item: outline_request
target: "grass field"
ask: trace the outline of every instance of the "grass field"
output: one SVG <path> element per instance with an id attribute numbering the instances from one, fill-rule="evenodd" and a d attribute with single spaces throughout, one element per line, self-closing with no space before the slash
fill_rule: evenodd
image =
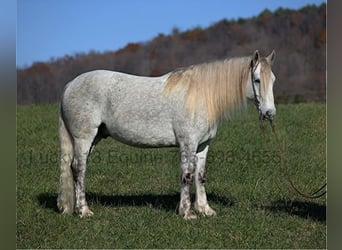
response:
<path id="1" fill-rule="evenodd" d="M 250 107 L 246 115 L 240 115 L 231 122 L 225 122 L 220 126 L 216 139 L 212 141 L 208 154 L 207 171 L 207 188 L 209 203 L 218 212 L 216 217 L 200 217 L 196 220 L 186 221 L 176 213 L 179 200 L 179 182 L 178 156 L 176 148 L 152 149 L 139 149 L 127 146 L 114 141 L 109 138 L 100 142 L 89 160 L 87 174 L 87 196 L 89 204 L 95 214 L 92 218 L 81 219 L 77 216 L 63 216 L 57 212 L 56 202 L 59 178 L 59 147 L 57 129 L 58 105 L 42 105 L 40 106 L 18 106 L 17 111 L 17 248 L 326 248 L 326 197 L 309 201 L 296 195 L 286 182 L 284 171 L 279 159 L 279 149 L 268 127 L 263 140 L 254 108 Z M 304 192 L 310 192 L 324 183 L 326 174 L 326 106 L 322 104 L 298 104 L 296 105 L 278 105 L 275 121 L 279 135 L 285 146 L 286 161 L 292 179 Z"/>

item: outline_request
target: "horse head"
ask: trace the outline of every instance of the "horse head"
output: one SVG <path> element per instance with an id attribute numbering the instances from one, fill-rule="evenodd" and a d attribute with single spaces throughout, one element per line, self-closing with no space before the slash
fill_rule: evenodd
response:
<path id="1" fill-rule="evenodd" d="M 276 78 L 271 68 L 275 58 L 275 51 L 273 50 L 271 54 L 265 58 L 261 58 L 257 49 L 253 55 L 251 60 L 250 67 L 250 72 L 251 76 L 248 81 L 247 92 L 247 98 L 253 100 L 259 112 L 261 119 L 265 119 L 272 120 L 276 113 L 276 109 L 274 103 L 273 86 Z"/>

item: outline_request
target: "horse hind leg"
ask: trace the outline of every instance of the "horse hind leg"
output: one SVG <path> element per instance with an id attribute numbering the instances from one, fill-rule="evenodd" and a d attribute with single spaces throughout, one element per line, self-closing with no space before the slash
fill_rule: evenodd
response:
<path id="1" fill-rule="evenodd" d="M 85 196 L 85 183 L 86 161 L 91 150 L 105 135 L 103 130 L 99 126 L 99 133 L 98 133 L 98 128 L 84 130 L 87 132 L 80 138 L 73 138 L 66 127 L 62 116 L 59 117 L 59 134 L 61 150 L 60 172 L 60 187 L 57 202 L 58 209 L 63 213 L 70 214 L 75 210 L 79 213 L 81 217 L 91 216 L 94 213 L 88 208 Z"/>
<path id="2" fill-rule="evenodd" d="M 88 217 L 93 215 L 93 212 L 89 208 L 87 204 L 85 192 L 85 179 L 87 159 L 94 141 L 97 129 L 84 138 L 76 138 L 74 141 L 74 159 L 72 165 L 73 174 L 74 178 L 75 185 L 76 205 L 76 212 L 82 217 Z"/>
<path id="3" fill-rule="evenodd" d="M 62 213 L 69 214 L 73 213 L 74 209 L 75 199 L 74 183 L 72 170 L 71 165 L 74 157 L 73 142 L 70 134 L 65 125 L 63 118 L 60 115 L 59 120 L 59 132 L 60 148 L 61 152 L 60 157 L 60 178 L 59 191 L 57 201 L 57 207 Z"/>

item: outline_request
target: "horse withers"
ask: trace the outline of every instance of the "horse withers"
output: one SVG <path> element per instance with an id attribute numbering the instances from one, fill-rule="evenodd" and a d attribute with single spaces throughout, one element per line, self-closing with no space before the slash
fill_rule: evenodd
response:
<path id="1" fill-rule="evenodd" d="M 205 165 L 210 142 L 216 135 L 218 125 L 220 120 L 226 117 L 230 117 L 236 110 L 246 106 L 246 99 L 254 100 L 262 118 L 272 119 L 276 112 L 273 95 L 273 86 L 275 77 L 271 69 L 275 56 L 274 50 L 267 58 L 260 57 L 259 52 L 255 51 L 252 56 L 233 58 L 181 68 L 159 77 L 144 77 L 103 70 L 97 70 L 81 74 L 66 85 L 61 102 L 59 121 L 59 134 L 61 151 L 60 178 L 60 187 L 57 204 L 60 211 L 64 213 L 71 213 L 75 211 L 82 217 L 94 215 L 87 205 L 85 190 L 85 179 L 87 159 L 93 147 L 103 138 L 109 136 L 123 143 L 138 147 L 179 147 L 180 153 L 180 168 L 181 172 L 180 181 L 180 195 L 179 214 L 186 219 L 192 219 L 197 217 L 196 213 L 191 209 L 190 194 L 190 189 L 194 181 L 196 188 L 196 199 L 194 205 L 195 210 L 207 216 L 216 215 L 215 211 L 208 204 L 205 188 Z"/>

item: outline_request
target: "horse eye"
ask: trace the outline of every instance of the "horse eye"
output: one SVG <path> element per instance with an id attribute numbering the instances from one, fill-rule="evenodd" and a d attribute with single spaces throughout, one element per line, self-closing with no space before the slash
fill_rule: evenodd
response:
<path id="1" fill-rule="evenodd" d="M 260 79 L 255 79 L 255 83 L 259 83 L 260 85 Z"/>

